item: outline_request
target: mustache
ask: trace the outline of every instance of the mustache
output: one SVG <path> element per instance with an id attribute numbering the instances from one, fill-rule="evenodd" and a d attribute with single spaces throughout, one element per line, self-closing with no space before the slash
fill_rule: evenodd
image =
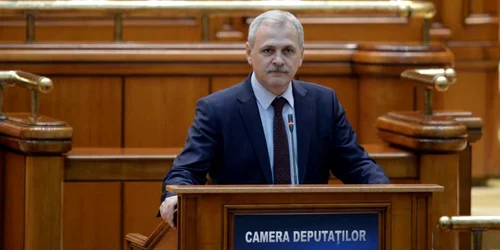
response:
<path id="1" fill-rule="evenodd" d="M 287 67 L 281 67 L 271 66 L 267 69 L 267 73 L 275 73 L 273 72 L 282 73 L 288 73 L 288 71 L 289 71 Z"/>

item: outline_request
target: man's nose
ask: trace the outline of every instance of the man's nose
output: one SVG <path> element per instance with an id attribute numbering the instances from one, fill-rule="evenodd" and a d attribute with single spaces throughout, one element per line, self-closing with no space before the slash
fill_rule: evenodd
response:
<path id="1" fill-rule="evenodd" d="M 284 63 L 284 61 L 281 54 L 277 54 L 274 58 L 273 61 L 273 65 L 278 66 L 282 66 Z"/>

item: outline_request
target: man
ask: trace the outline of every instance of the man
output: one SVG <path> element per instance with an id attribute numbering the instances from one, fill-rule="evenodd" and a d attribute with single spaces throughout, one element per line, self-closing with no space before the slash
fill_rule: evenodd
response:
<path id="1" fill-rule="evenodd" d="M 291 13 L 279 11 L 269 11 L 257 16 L 250 25 L 246 50 L 247 60 L 254 70 L 245 81 L 229 88 L 200 99 L 197 104 L 194 122 L 189 130 L 185 148 L 174 161 L 173 167 L 164 180 L 164 185 L 195 185 L 205 184 L 207 172 L 214 184 L 327 184 L 330 171 L 344 183 L 391 183 L 383 171 L 367 154 L 359 144 L 334 91 L 315 84 L 292 80 L 302 63 L 304 52 L 303 44 L 304 36 L 302 25 Z M 160 211 L 162 218 L 173 227 L 177 198 L 174 194 L 163 191 Z"/>

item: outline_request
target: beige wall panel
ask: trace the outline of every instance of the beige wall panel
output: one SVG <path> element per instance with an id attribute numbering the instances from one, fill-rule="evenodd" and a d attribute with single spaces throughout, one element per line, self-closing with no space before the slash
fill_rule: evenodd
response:
<path id="1" fill-rule="evenodd" d="M 131 77 L 126 78 L 125 93 L 125 124 L 125 147 L 183 147 L 186 139 L 189 126 L 192 124 L 195 112 L 195 105 L 198 99 L 208 94 L 209 90 L 208 77 Z"/>

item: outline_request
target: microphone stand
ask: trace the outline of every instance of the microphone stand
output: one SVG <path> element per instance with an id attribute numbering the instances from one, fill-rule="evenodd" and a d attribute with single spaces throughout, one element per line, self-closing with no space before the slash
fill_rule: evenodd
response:
<path id="1" fill-rule="evenodd" d="M 292 148 L 292 162 L 294 173 L 294 181 L 295 185 L 298 185 L 299 183 L 298 172 L 298 168 L 296 162 L 295 150 L 295 146 L 294 133 L 293 134 L 294 128 L 293 114 L 288 114 L 288 126 L 290 131 Z"/>

